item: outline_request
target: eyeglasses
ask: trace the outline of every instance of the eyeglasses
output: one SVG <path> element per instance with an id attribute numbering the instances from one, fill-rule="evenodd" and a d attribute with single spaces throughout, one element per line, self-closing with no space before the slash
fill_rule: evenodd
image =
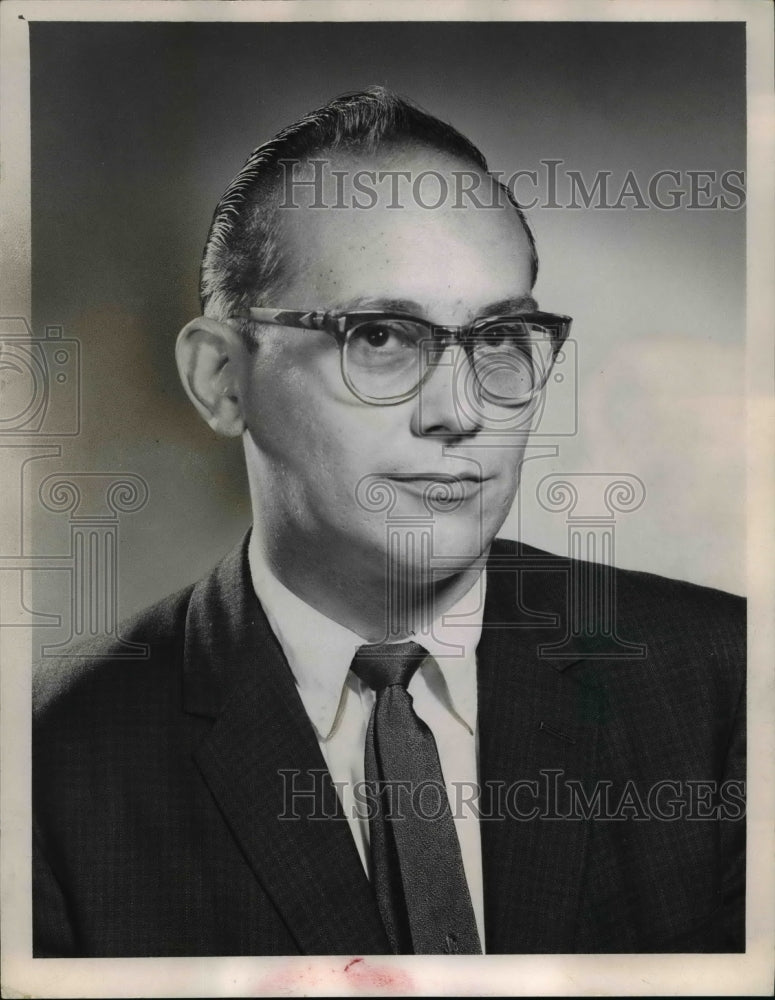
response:
<path id="1" fill-rule="evenodd" d="M 410 315 L 395 312 L 363 311 L 345 313 L 253 307 L 234 312 L 232 318 L 249 319 L 259 323 L 325 332 L 336 340 L 340 349 L 342 377 L 348 388 L 360 400 L 371 405 L 395 405 L 415 396 L 441 358 L 445 347 L 452 343 L 461 343 L 468 358 L 481 396 L 489 402 L 506 407 L 522 407 L 531 402 L 544 388 L 555 359 L 570 330 L 571 317 L 535 312 L 481 318 L 466 326 L 440 326 Z"/>

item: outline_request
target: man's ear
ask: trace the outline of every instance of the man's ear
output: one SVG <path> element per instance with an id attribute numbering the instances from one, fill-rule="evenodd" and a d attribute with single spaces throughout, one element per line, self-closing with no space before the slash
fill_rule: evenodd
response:
<path id="1" fill-rule="evenodd" d="M 240 382 L 247 360 L 247 352 L 240 333 L 230 325 L 204 317 L 199 317 L 189 322 L 181 331 L 176 342 L 176 359 L 182 383 L 193 404 L 211 428 L 218 433 L 227 436 L 240 436 L 245 428 Z"/>

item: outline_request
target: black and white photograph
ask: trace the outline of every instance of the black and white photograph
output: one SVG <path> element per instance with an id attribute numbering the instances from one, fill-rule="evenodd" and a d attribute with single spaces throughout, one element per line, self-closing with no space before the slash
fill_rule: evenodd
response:
<path id="1" fill-rule="evenodd" d="M 2 763 L 2 996 L 634 995 L 770 994 L 773 975 L 773 351 L 773 9 L 763 2 L 579 3 L 74 3 L 8 2 L 2 6 L 3 284 L 0 324 Z"/>

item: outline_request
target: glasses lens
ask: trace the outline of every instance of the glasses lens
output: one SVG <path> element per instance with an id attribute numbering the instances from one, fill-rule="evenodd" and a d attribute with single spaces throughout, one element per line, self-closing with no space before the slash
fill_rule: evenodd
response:
<path id="1" fill-rule="evenodd" d="M 423 372 L 422 344 L 428 337 L 428 331 L 424 325 L 410 319 L 377 318 L 358 323 L 348 331 L 343 353 L 345 379 L 356 393 L 370 399 L 389 400 L 398 399 L 413 391 L 421 381 Z"/>
<path id="2" fill-rule="evenodd" d="M 554 357 L 554 336 L 549 328 L 527 320 L 509 319 L 489 325 L 478 333 L 472 343 L 471 354 L 480 390 L 485 399 L 500 405 L 511 406 L 524 405 L 533 399 L 546 382 Z"/>

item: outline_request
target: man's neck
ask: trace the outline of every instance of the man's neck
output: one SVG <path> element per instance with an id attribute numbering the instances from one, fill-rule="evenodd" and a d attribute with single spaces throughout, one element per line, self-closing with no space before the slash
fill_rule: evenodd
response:
<path id="1" fill-rule="evenodd" d="M 477 581 L 485 564 L 487 552 L 474 562 L 440 578 L 434 576 L 427 567 L 419 571 L 416 567 L 397 565 L 376 571 L 366 572 L 363 564 L 356 566 L 351 559 L 347 565 L 321 558 L 307 549 L 294 553 L 284 547 L 282 553 L 274 552 L 254 526 L 249 545 L 251 568 L 262 564 L 293 594 L 322 614 L 362 637 L 367 642 L 398 641 L 420 633 L 461 599 Z"/>

